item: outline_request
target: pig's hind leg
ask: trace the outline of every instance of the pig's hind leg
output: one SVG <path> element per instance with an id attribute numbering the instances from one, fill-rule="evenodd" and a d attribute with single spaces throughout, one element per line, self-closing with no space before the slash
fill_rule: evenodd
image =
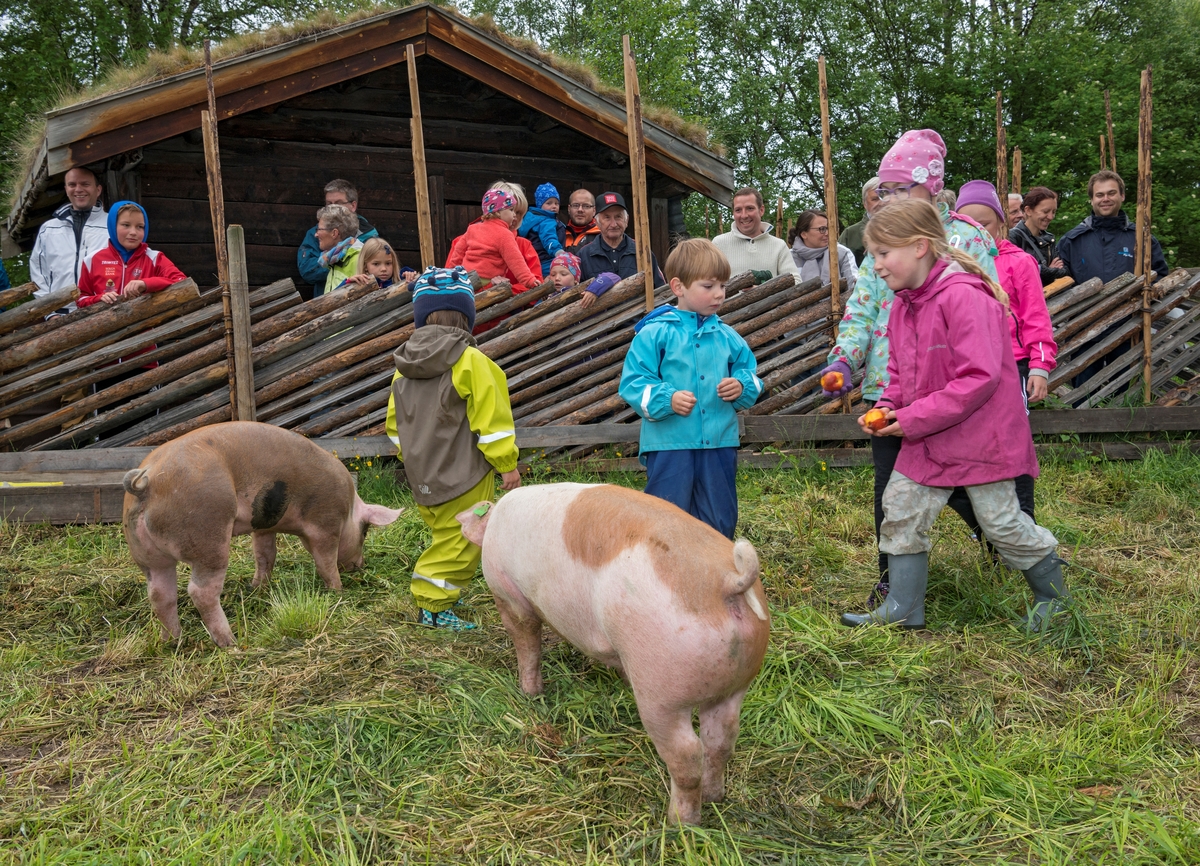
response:
<path id="1" fill-rule="evenodd" d="M 274 532 L 254 532 L 252 537 L 256 568 L 251 587 L 256 589 L 266 586 L 270 580 L 277 555 L 276 536 Z"/>
<path id="2" fill-rule="evenodd" d="M 724 773 L 739 733 L 741 707 L 745 694 L 743 690 L 718 703 L 699 709 L 700 736 L 704 749 L 704 757 L 702 787 L 702 802 L 722 802 L 725 796 Z"/>
<path id="3" fill-rule="evenodd" d="M 230 534 L 225 534 L 225 539 L 215 550 L 207 551 L 203 559 L 191 562 L 192 574 L 188 586 L 188 593 L 213 641 L 220 647 L 232 647 L 235 642 L 230 626 L 220 603 L 220 598 L 227 571 L 230 552 Z"/>
<path id="4" fill-rule="evenodd" d="M 542 626 L 542 621 L 527 603 L 523 606 L 511 603 L 500 594 L 494 593 L 495 602 L 503 624 L 514 644 L 516 653 L 519 678 L 522 690 L 529 695 L 537 695 L 543 692 L 544 686 L 540 670 Z"/>
<path id="5" fill-rule="evenodd" d="M 704 765 L 704 747 L 692 726 L 692 708 L 676 708 L 653 704 L 657 695 L 638 695 L 635 689 L 639 711 L 643 724 L 659 755 L 667 766 L 671 781 L 671 794 L 668 819 L 676 823 L 699 824 L 701 815 L 701 788 Z"/>
<path id="6" fill-rule="evenodd" d="M 177 640 L 181 637 L 181 627 L 178 610 L 178 583 L 177 562 L 171 562 L 169 566 L 160 564 L 144 569 L 147 579 L 148 595 L 153 612 L 170 638 Z"/>

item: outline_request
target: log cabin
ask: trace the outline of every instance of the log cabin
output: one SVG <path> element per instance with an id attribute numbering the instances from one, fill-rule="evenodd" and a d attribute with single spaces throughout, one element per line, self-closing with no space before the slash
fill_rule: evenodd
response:
<path id="1" fill-rule="evenodd" d="M 575 188 L 632 194 L 623 94 L 600 84 L 578 66 L 504 34 L 489 24 L 427 2 L 305 31 L 262 47 L 215 55 L 213 67 L 226 221 L 245 228 L 250 283 L 259 286 L 290 275 L 306 290 L 296 267 L 296 251 L 323 201 L 323 184 L 341 176 L 359 189 L 359 210 L 397 250 L 403 263 L 420 267 L 405 48 L 413 44 L 417 63 L 436 258 L 443 262 L 451 242 L 478 213 L 481 194 L 498 178 L 521 183 L 529 191 L 549 180 L 566 196 Z M 16 185 L 4 239 L 30 250 L 40 224 L 65 202 L 62 178 L 71 167 L 91 167 L 105 187 L 104 202 L 127 199 L 140 202 L 150 214 L 149 241 L 202 286 L 217 284 L 200 120 L 206 101 L 205 75 L 193 52 L 191 63 L 171 74 L 53 109 Z M 671 235 L 683 232 L 682 198 L 694 192 L 729 205 L 734 180 L 732 165 L 706 145 L 706 134 L 666 111 L 645 122 L 651 244 L 660 261 L 665 260 Z"/>

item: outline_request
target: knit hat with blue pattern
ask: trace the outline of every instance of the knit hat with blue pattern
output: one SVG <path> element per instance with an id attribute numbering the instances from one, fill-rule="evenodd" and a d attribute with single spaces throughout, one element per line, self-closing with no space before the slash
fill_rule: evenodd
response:
<path id="1" fill-rule="evenodd" d="M 423 327 L 429 314 L 441 310 L 449 310 L 461 313 L 469 320 L 469 330 L 474 328 L 476 313 L 474 292 L 466 271 L 460 266 L 452 269 L 429 267 L 416 280 L 413 287 L 413 302 L 415 327 Z"/>
<path id="2" fill-rule="evenodd" d="M 543 183 L 536 188 L 535 195 L 535 206 L 541 208 L 546 201 L 550 199 L 560 200 L 560 196 L 556 187 L 550 183 Z"/>

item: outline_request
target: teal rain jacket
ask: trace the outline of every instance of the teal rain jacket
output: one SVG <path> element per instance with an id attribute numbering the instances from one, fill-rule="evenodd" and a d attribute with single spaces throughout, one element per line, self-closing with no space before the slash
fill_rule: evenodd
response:
<path id="1" fill-rule="evenodd" d="M 734 447 L 740 446 L 736 411 L 752 406 L 763 392 L 763 384 L 756 374 L 756 358 L 744 339 L 716 315 L 703 317 L 665 305 L 646 316 L 635 327 L 635 337 L 625 358 L 619 393 L 643 419 L 639 446 L 642 460 L 647 452 Z M 671 409 L 671 396 L 678 390 L 691 391 L 698 400 L 690 415 L 680 416 Z M 728 402 L 717 396 L 717 384 L 726 377 L 736 378 L 744 388 L 738 399 Z"/>

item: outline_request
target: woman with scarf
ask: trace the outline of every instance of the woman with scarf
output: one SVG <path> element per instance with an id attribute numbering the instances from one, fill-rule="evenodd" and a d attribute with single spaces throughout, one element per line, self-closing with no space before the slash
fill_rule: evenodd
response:
<path id="1" fill-rule="evenodd" d="M 796 226 L 788 232 L 793 259 L 799 271 L 799 282 L 819 277 L 824 285 L 830 281 L 828 236 L 829 228 L 828 220 L 823 211 L 807 210 L 800 214 Z M 857 278 L 857 264 L 850 248 L 838 244 L 838 262 L 839 276 L 844 290 L 854 289 Z"/>

